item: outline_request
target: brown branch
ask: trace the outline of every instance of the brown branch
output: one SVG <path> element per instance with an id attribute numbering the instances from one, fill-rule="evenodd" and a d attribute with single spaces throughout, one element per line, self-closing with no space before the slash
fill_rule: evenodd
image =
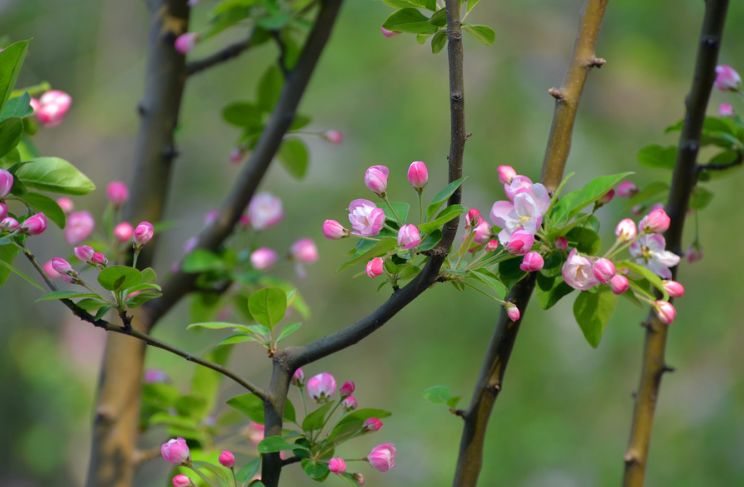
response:
<path id="1" fill-rule="evenodd" d="M 493 406 L 501 390 L 505 371 L 524 315 L 535 284 L 535 275 L 530 275 L 512 287 L 508 300 L 516 304 L 522 313 L 521 321 L 511 322 L 503 308 L 490 342 L 470 404 L 462 415 L 464 423 L 457 465 L 453 483 L 454 487 L 475 487 L 482 465 L 484 443 L 486 431 Z M 595 56 L 595 48 L 608 0 L 587 0 L 580 23 L 578 34 L 569 68 L 562 89 L 550 89 L 552 97 L 556 98 L 554 115 L 543 164 L 542 183 L 552 191 L 560 184 L 570 149 L 572 133 L 579 102 L 589 70 L 605 63 Z"/>
<path id="2" fill-rule="evenodd" d="M 698 163 L 695 167 L 699 177 L 699 175 L 707 171 L 725 171 L 731 169 L 740 165 L 744 162 L 744 151 L 740 150 L 736 151 L 736 156 L 733 161 L 725 163 L 710 163 L 702 164 Z"/>
<path id="3" fill-rule="evenodd" d="M 691 89 L 686 99 L 686 113 L 678 147 L 677 161 L 672 178 L 672 184 L 666 207 L 667 212 L 671 218 L 671 224 L 665 235 L 668 248 L 679 255 L 682 247 L 682 234 L 690 197 L 697 181 L 698 173 L 696 162 L 706 110 L 715 77 L 715 72 L 729 0 L 706 0 L 705 14 L 701 31 Z M 655 409 L 658 398 L 662 375 L 670 369 L 665 363 L 665 350 L 669 326 L 660 322 L 652 309 L 647 320 L 641 375 L 634 403 L 634 411 L 628 447 L 624 456 L 625 466 L 623 486 L 628 487 L 641 487 L 644 483 Z M 675 278 L 678 270 L 676 266 L 671 272 Z"/>
<path id="4" fill-rule="evenodd" d="M 246 38 L 233 43 L 212 54 L 200 59 L 187 63 L 186 68 L 186 72 L 189 77 L 238 57 L 252 46 L 253 38 L 253 33 Z"/>

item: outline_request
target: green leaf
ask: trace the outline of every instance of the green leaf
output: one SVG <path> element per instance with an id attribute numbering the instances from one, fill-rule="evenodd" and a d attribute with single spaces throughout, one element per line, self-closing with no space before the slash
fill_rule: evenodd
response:
<path id="1" fill-rule="evenodd" d="M 601 245 L 600 237 L 596 231 L 586 227 L 575 227 L 566 234 L 567 239 L 571 242 L 575 242 L 575 246 L 579 252 L 585 253 L 591 255 L 596 255 L 600 249 Z"/>
<path id="2" fill-rule="evenodd" d="M 66 223 L 66 217 L 64 211 L 59 206 L 55 200 L 42 194 L 28 192 L 23 194 L 22 199 L 35 210 L 42 212 L 53 222 L 60 228 L 64 228 Z"/>
<path id="3" fill-rule="evenodd" d="M 673 169 L 676 163 L 677 149 L 675 146 L 663 146 L 656 144 L 651 144 L 640 149 L 637 155 L 637 160 L 641 165 L 654 168 Z"/>
<path id="4" fill-rule="evenodd" d="M 623 261 L 616 262 L 617 269 L 628 269 L 641 277 L 647 281 L 658 290 L 666 297 L 668 296 L 664 288 L 662 279 L 659 276 L 649 269 L 635 262 L 625 260 Z"/>
<path id="5" fill-rule="evenodd" d="M 325 418 L 327 414 L 333 406 L 333 402 L 328 402 L 307 415 L 302 422 L 302 427 L 303 431 L 308 432 L 318 430 L 325 424 Z"/>
<path id="6" fill-rule="evenodd" d="M 230 124 L 244 128 L 253 128 L 261 126 L 263 114 L 261 109 L 253 103 L 247 102 L 235 102 L 226 106 L 223 110 L 222 115 L 224 120 Z"/>
<path id="7" fill-rule="evenodd" d="M 243 413 L 255 422 L 263 424 L 264 422 L 264 405 L 262 400 L 254 394 L 249 393 L 236 396 L 231 398 L 226 401 L 227 405 Z"/>
<path id="8" fill-rule="evenodd" d="M 397 32 L 403 32 L 423 34 L 433 34 L 439 29 L 430 23 L 427 17 L 415 8 L 402 8 L 389 16 L 383 24 L 384 28 Z"/>
<path id="9" fill-rule="evenodd" d="M 448 400 L 452 397 L 451 392 L 449 387 L 445 385 L 436 385 L 428 388 L 424 391 L 424 398 L 428 401 L 434 404 L 446 404 Z"/>
<path id="10" fill-rule="evenodd" d="M 30 104 L 31 98 L 29 94 L 24 92 L 21 96 L 9 99 L 2 107 L 0 111 L 0 121 L 15 117 L 24 118 L 33 114 L 33 110 Z"/>
<path id="11" fill-rule="evenodd" d="M 446 26 L 447 21 L 446 16 L 446 8 L 441 8 L 434 13 L 429 20 L 431 24 L 441 28 Z"/>
<path id="12" fill-rule="evenodd" d="M 490 45 L 494 43 L 495 39 L 495 31 L 490 27 L 486 25 L 476 24 L 468 24 L 461 26 L 464 30 L 474 36 L 477 40 L 486 45 Z"/>
<path id="13" fill-rule="evenodd" d="M 254 334 L 254 331 L 250 327 L 245 325 L 226 322 L 200 322 L 189 324 L 186 328 L 187 330 L 198 329 L 221 330 L 227 329 L 237 331 Z"/>
<path id="14" fill-rule="evenodd" d="M 303 179 L 306 175 L 309 164 L 309 152 L 307 146 L 301 139 L 295 138 L 286 138 L 282 143 L 279 150 L 279 158 L 285 168 L 291 175 L 297 179 Z"/>
<path id="15" fill-rule="evenodd" d="M 211 271 L 221 271 L 226 269 L 224 260 L 218 255 L 206 249 L 196 249 L 185 257 L 182 264 L 182 270 L 187 273 L 199 273 Z"/>
<path id="16" fill-rule="evenodd" d="M 374 257 L 381 256 L 386 254 L 397 247 L 397 241 L 395 237 L 389 237 L 387 238 L 383 238 L 377 242 L 372 242 L 374 245 L 368 250 L 348 261 L 341 266 L 340 270 L 343 270 L 352 266 L 356 266 L 366 262 Z"/>
<path id="17" fill-rule="evenodd" d="M 456 204 L 447 207 L 432 220 L 426 222 L 419 225 L 419 230 L 424 233 L 429 234 L 435 230 L 439 230 L 448 222 L 459 217 L 459 216 L 468 210 L 462 205 Z"/>
<path id="18" fill-rule="evenodd" d="M 257 89 L 257 101 L 258 107 L 266 112 L 271 112 L 278 101 L 280 96 L 284 80 L 283 76 L 277 65 L 271 65 L 264 73 L 259 81 Z"/>
<path id="19" fill-rule="evenodd" d="M 303 469 L 307 476 L 316 481 L 321 481 L 325 480 L 328 476 L 330 472 L 328 467 L 326 463 L 322 463 L 314 461 L 308 458 L 301 459 L 301 465 Z"/>
<path id="20" fill-rule="evenodd" d="M 523 278 L 526 273 L 519 268 L 523 257 L 516 257 L 505 260 L 499 263 L 499 273 L 500 281 L 504 283 L 508 287 L 510 287 Z"/>
<path id="21" fill-rule="evenodd" d="M 218 346 L 223 346 L 234 345 L 247 342 L 254 342 L 259 343 L 265 345 L 266 341 L 262 339 L 262 338 L 252 334 L 235 334 L 237 335 L 232 335 L 222 340 L 215 345 Z"/>
<path id="22" fill-rule="evenodd" d="M 23 64 L 28 48 L 28 40 L 22 40 L 14 43 L 4 48 L 0 53 L 0 107 L 2 107 L 8 99 L 15 85 Z"/>
<path id="23" fill-rule="evenodd" d="M 470 13 L 476 6 L 479 2 L 481 0 L 467 0 L 466 9 L 466 13 Z"/>
<path id="24" fill-rule="evenodd" d="M 188 414 L 193 417 L 199 420 L 204 420 L 214 407 L 219 389 L 220 384 L 223 380 L 224 376 L 216 371 L 203 367 L 196 367 L 191 382 L 191 395 L 198 399 L 197 403 L 193 404 L 188 407 Z M 223 366 L 226 365 L 232 350 L 231 347 L 220 347 L 212 350 L 203 357 L 210 362 Z"/>
<path id="25" fill-rule="evenodd" d="M 421 252 L 430 250 L 437 246 L 437 244 L 441 241 L 442 237 L 442 233 L 439 229 L 429 233 L 418 247 L 417 250 Z"/>
<path id="26" fill-rule="evenodd" d="M 707 189 L 699 185 L 696 185 L 691 195 L 690 202 L 690 208 L 694 210 L 701 210 L 705 208 L 709 205 L 713 198 L 714 194 Z"/>
<path id="27" fill-rule="evenodd" d="M 431 41 L 431 47 L 432 53 L 436 54 L 442 50 L 446 46 L 447 42 L 447 37 L 446 30 L 439 30 L 432 36 Z"/>
<path id="28" fill-rule="evenodd" d="M 432 218 L 442 205 L 443 203 L 447 201 L 454 192 L 463 184 L 467 177 L 463 177 L 450 183 L 435 195 L 430 204 L 428 205 L 426 213 L 428 218 Z"/>
<path id="29" fill-rule="evenodd" d="M 573 308 L 574 316 L 582 331 L 588 343 L 595 349 L 599 344 L 605 328 L 614 310 L 617 300 L 617 296 L 611 292 L 610 288 L 600 288 L 595 292 L 581 292 L 575 301 Z"/>
<path id="30" fill-rule="evenodd" d="M 275 288 L 264 288 L 251 295 L 249 299 L 249 309 L 251 314 L 257 322 L 266 326 L 272 328 L 283 319 L 287 308 L 287 301 L 286 294 L 283 290 Z"/>
<path id="31" fill-rule="evenodd" d="M 0 266 L 0 286 L 2 286 L 8 278 L 13 269 L 12 264 L 20 249 L 14 245 L 0 245 Z"/>
<path id="32" fill-rule="evenodd" d="M 19 118 L 10 118 L 1 122 L 0 123 L 0 157 L 4 156 L 17 147 L 20 141 L 23 133 L 23 121 Z"/>
<path id="33" fill-rule="evenodd" d="M 400 225 L 404 224 L 407 220 L 410 209 L 410 204 L 405 202 L 399 202 L 395 201 L 390 203 L 394 211 L 394 213 L 387 204 L 382 207 L 385 214 L 387 220 L 390 220 L 399 224 Z"/>
<path id="34" fill-rule="evenodd" d="M 550 222 L 554 225 L 566 222 L 569 218 L 582 210 L 582 209 L 598 200 L 623 179 L 633 173 L 629 172 L 597 177 L 588 183 L 581 189 L 568 193 L 558 200 L 550 212 Z"/>
<path id="35" fill-rule="evenodd" d="M 392 414 L 389 411 L 371 408 L 363 408 L 349 413 L 342 418 L 336 425 L 328 436 L 328 441 L 335 443 L 345 440 L 361 432 L 365 420 L 372 418 L 376 418 L 380 419 L 388 417 Z"/>
<path id="36" fill-rule="evenodd" d="M 296 332 L 301 328 L 302 324 L 298 322 L 283 326 L 282 330 L 276 340 L 276 344 L 283 340 L 287 338 Z"/>
<path id="37" fill-rule="evenodd" d="M 487 285 L 490 290 L 493 291 L 492 295 L 502 300 L 506 296 L 507 288 L 495 274 L 485 268 L 480 268 L 472 271 L 471 275 L 478 280 Z"/>
<path id="38" fill-rule="evenodd" d="M 569 286 L 563 281 L 558 281 L 558 284 L 548 290 L 544 290 L 538 287 L 537 294 L 538 298 L 543 309 L 548 309 L 555 305 L 557 302 L 565 296 L 571 293 L 574 289 Z"/>
<path id="39" fill-rule="evenodd" d="M 142 280 L 140 271 L 131 267 L 118 265 L 113 266 L 109 266 L 99 273 L 98 278 L 98 282 L 104 289 L 113 291 L 126 289 L 140 283 Z"/>
<path id="40" fill-rule="evenodd" d="M 273 453 L 284 451 L 290 451 L 300 446 L 296 444 L 288 442 L 286 439 L 280 436 L 271 436 L 264 438 L 258 445 L 258 450 L 260 454 Z"/>
<path id="41" fill-rule="evenodd" d="M 259 457 L 252 460 L 248 463 L 239 469 L 236 473 L 236 477 L 238 481 L 241 485 L 247 482 L 256 475 L 259 471 L 261 463 L 261 458 Z"/>
<path id="42" fill-rule="evenodd" d="M 91 180 L 71 164 L 63 159 L 52 157 L 43 157 L 30 160 L 18 169 L 14 175 L 26 186 L 55 193 L 74 195 L 83 195 L 95 191 L 95 186 Z"/>
<path id="43" fill-rule="evenodd" d="M 41 302 L 59 300 L 66 299 L 89 298 L 98 298 L 100 297 L 96 294 L 88 292 L 82 292 L 61 290 L 59 291 L 50 292 L 41 297 L 36 299 L 35 302 Z"/>

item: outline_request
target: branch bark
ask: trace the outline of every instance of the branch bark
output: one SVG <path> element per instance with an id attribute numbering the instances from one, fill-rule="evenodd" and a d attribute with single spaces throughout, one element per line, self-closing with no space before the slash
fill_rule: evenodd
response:
<path id="1" fill-rule="evenodd" d="M 666 209 L 671 219 L 671 224 L 665 235 L 668 248 L 674 253 L 681 254 L 683 228 L 691 194 L 697 181 L 698 171 L 696 163 L 705 114 L 715 77 L 715 72 L 729 0 L 706 0 L 705 15 L 699 40 L 696 63 L 690 92 L 686 99 L 686 112 L 678 147 L 677 159 Z M 628 448 L 625 454 L 624 487 L 640 487 L 644 485 L 654 415 L 663 373 L 670 369 L 665 363 L 665 350 L 669 327 L 658 320 L 652 309 L 644 325 L 646 329 L 641 376 L 635 400 L 634 411 Z M 675 278 L 678 269 L 674 267 L 672 273 Z"/>
<path id="2" fill-rule="evenodd" d="M 235 42 L 212 54 L 203 58 L 187 63 L 186 70 L 188 76 L 192 76 L 233 59 L 237 57 L 252 46 L 252 42 L 252 34 L 245 39 Z"/>
<path id="3" fill-rule="evenodd" d="M 486 430 L 494 404 L 501 390 L 505 371 L 523 318 L 535 284 L 535 276 L 531 274 L 513 287 L 508 298 L 521 310 L 521 320 L 514 322 L 510 320 L 503 308 L 490 342 L 470 404 L 462 414 L 464 424 L 456 470 L 453 482 L 454 487 L 476 487 L 482 464 L 483 452 Z M 579 29 L 568 71 L 561 88 L 552 88 L 548 91 L 556 100 L 552 124 L 547 144 L 542 173 L 542 182 L 551 192 L 555 190 L 562 179 L 570 148 L 573 128 L 582 91 L 590 69 L 603 66 L 604 60 L 595 56 L 595 49 L 608 0 L 587 0 L 581 17 Z"/>

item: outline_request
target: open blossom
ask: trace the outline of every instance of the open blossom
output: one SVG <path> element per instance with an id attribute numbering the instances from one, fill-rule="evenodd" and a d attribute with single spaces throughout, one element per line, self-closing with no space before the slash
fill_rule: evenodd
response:
<path id="1" fill-rule="evenodd" d="M 720 116 L 729 117 L 734 115 L 734 110 L 733 106 L 729 103 L 721 103 L 718 108 L 718 112 Z"/>
<path id="2" fill-rule="evenodd" d="M 183 474 L 179 474 L 175 476 L 174 476 L 172 480 L 172 483 L 173 487 L 189 487 L 193 485 L 189 477 Z"/>
<path id="3" fill-rule="evenodd" d="M 14 182 L 14 177 L 12 173 L 4 169 L 0 169 L 0 198 L 3 198 L 9 194 L 13 186 Z"/>
<path id="4" fill-rule="evenodd" d="M 189 448 L 184 438 L 179 437 L 177 438 L 171 439 L 161 445 L 161 449 L 160 449 L 162 458 L 167 462 L 176 465 L 180 465 L 188 461 L 190 453 Z"/>
<path id="5" fill-rule="evenodd" d="M 594 275 L 597 280 L 602 283 L 608 283 L 615 274 L 616 270 L 614 263 L 608 259 L 604 258 L 598 258 L 594 263 L 592 269 Z"/>
<path id="6" fill-rule="evenodd" d="M 684 286 L 680 283 L 676 281 L 670 280 L 664 280 L 663 283 L 664 290 L 672 297 L 680 297 L 684 296 L 685 292 Z"/>
<path id="7" fill-rule="evenodd" d="M 374 447 L 368 455 L 367 459 L 372 467 L 377 470 L 384 473 L 395 467 L 396 447 L 391 443 L 384 443 Z"/>
<path id="8" fill-rule="evenodd" d="M 504 244 L 505 249 L 510 253 L 516 255 L 524 255 L 531 250 L 534 243 L 534 235 L 524 230 L 518 230 L 512 234 L 508 242 Z"/>
<path id="9" fill-rule="evenodd" d="M 364 182 L 368 189 L 377 194 L 381 194 L 385 193 L 387 186 L 389 170 L 385 165 L 373 165 L 366 169 L 364 176 Z"/>
<path id="10" fill-rule="evenodd" d="M 629 197 L 633 195 L 638 192 L 638 188 L 633 182 L 625 180 L 619 183 L 615 188 L 615 194 L 620 197 Z"/>
<path id="11" fill-rule="evenodd" d="M 329 472 L 337 474 L 345 473 L 347 468 L 346 463 L 343 458 L 339 457 L 334 457 L 329 460 L 328 466 Z"/>
<path id="12" fill-rule="evenodd" d="M 507 315 L 511 321 L 518 322 L 521 316 L 520 311 L 516 305 L 508 301 L 504 303 L 504 305 Z"/>
<path id="13" fill-rule="evenodd" d="M 349 220 L 352 226 L 353 233 L 362 236 L 374 236 L 380 233 L 385 220 L 385 215 L 383 210 L 379 208 L 371 201 L 364 199 L 354 199 L 349 206 Z"/>
<path id="14" fill-rule="evenodd" d="M 676 266 L 679 262 L 679 256 L 665 249 L 666 244 L 663 236 L 659 234 L 645 234 L 640 236 L 638 240 L 631 245 L 629 250 L 631 254 L 637 262 L 643 265 L 664 279 L 670 279 L 672 276 L 669 268 Z"/>
<path id="15" fill-rule="evenodd" d="M 540 253 L 533 251 L 526 253 L 520 265 L 520 270 L 527 272 L 533 272 L 538 271 L 542 269 L 544 265 L 544 260 Z"/>
<path id="16" fill-rule="evenodd" d="M 593 264 L 590 259 L 579 254 L 575 248 L 570 251 L 567 259 L 562 268 L 562 273 L 565 283 L 573 288 L 581 291 L 585 291 L 597 285 L 598 281 L 594 275 L 593 270 Z"/>
<path id="17" fill-rule="evenodd" d="M 134 227 L 128 222 L 121 222 L 114 227 L 113 233 L 114 237 L 117 241 L 122 243 L 127 242 L 133 238 L 134 232 Z"/>
<path id="18" fill-rule="evenodd" d="M 614 294 L 622 294 L 627 291 L 629 287 L 629 283 L 628 278 L 620 274 L 615 274 L 610 280 L 609 284 L 611 289 Z"/>
<path id="19" fill-rule="evenodd" d="M 20 226 L 21 230 L 26 233 L 30 235 L 40 235 L 47 229 L 48 221 L 44 213 L 40 212 L 33 215 L 24 221 Z"/>
<path id="20" fill-rule="evenodd" d="M 154 226 L 148 221 L 142 221 L 135 227 L 133 237 L 135 244 L 139 246 L 142 246 L 146 244 L 153 238 L 154 234 Z"/>
<path id="21" fill-rule="evenodd" d="M 615 230 L 615 234 L 619 240 L 624 242 L 628 242 L 635 239 L 637 235 L 637 231 L 635 223 L 631 218 L 625 218 L 620 221 L 617 225 Z"/>
<path id="22" fill-rule="evenodd" d="M 228 468 L 232 468 L 235 464 L 235 456 L 231 451 L 227 450 L 223 450 L 219 456 L 218 460 L 220 464 Z"/>
<path id="23" fill-rule="evenodd" d="M 513 201 L 498 201 L 493 204 L 490 215 L 492 222 L 502 229 L 497 236 L 504 246 L 510 240 L 512 233 L 518 230 L 523 230 L 534 235 L 542 224 L 542 217 L 549 205 L 550 200 L 547 192 L 542 185 L 534 185 L 543 188 L 536 193 L 526 190 L 515 194 Z"/>
<path id="24" fill-rule="evenodd" d="M 260 270 L 266 270 L 275 264 L 278 259 L 278 255 L 277 252 L 270 248 L 266 247 L 260 247 L 250 254 L 250 259 L 251 263 L 254 268 Z"/>
<path id="25" fill-rule="evenodd" d="M 185 55 L 192 50 L 195 46 L 197 42 L 198 38 L 198 33 L 192 32 L 188 32 L 178 36 L 175 41 L 174 46 L 175 48 L 180 54 Z"/>
<path id="26" fill-rule="evenodd" d="M 671 222 L 670 218 L 663 208 L 657 207 L 644 216 L 639 223 L 639 228 L 642 232 L 651 233 L 664 233 L 669 227 Z"/>
<path id="27" fill-rule="evenodd" d="M 91 234 L 95 227 L 95 221 L 92 215 L 87 211 L 77 211 L 72 213 L 68 216 L 66 225 L 64 229 L 64 237 L 68 244 L 72 245 L 76 245 L 86 240 Z"/>
<path id="28" fill-rule="evenodd" d="M 31 105 L 34 110 L 35 115 L 38 121 L 43 125 L 47 127 L 53 127 L 60 124 L 72 104 L 72 99 L 70 95 L 60 90 L 49 90 L 43 94 L 39 100 L 32 99 Z"/>
<path id="29" fill-rule="evenodd" d="M 659 300 L 654 303 L 654 310 L 657 316 L 663 323 L 668 325 L 672 323 L 676 317 L 676 308 L 668 301 Z"/>
<path id="30" fill-rule="evenodd" d="M 247 211 L 252 227 L 256 230 L 263 230 L 275 225 L 281 221 L 283 217 L 283 207 L 281 199 L 270 193 L 263 192 L 256 195 L 252 198 Z"/>
<path id="31" fill-rule="evenodd" d="M 384 260 L 380 257 L 375 257 L 369 261 L 366 265 L 365 272 L 369 278 L 373 279 L 383 274 L 384 270 Z"/>
<path id="32" fill-rule="evenodd" d="M 408 180 L 411 185 L 415 188 L 420 190 L 427 184 L 429 175 L 427 165 L 422 161 L 415 161 L 410 164 L 407 175 Z"/>
<path id="33" fill-rule="evenodd" d="M 117 207 L 122 205 L 128 200 L 129 196 L 129 191 L 127 186 L 124 182 L 120 181 L 112 181 L 107 185 L 107 189 L 106 191 L 107 197 L 112 204 Z"/>
<path id="34" fill-rule="evenodd" d="M 324 139 L 330 143 L 336 145 L 340 145 L 343 141 L 343 133 L 338 130 L 327 130 L 323 135 Z"/>
<path id="35" fill-rule="evenodd" d="M 324 401 L 334 394 L 336 391 L 336 379 L 329 373 L 324 372 L 316 375 L 310 378 L 307 383 L 307 392 L 309 396 L 317 401 Z"/>
<path id="36" fill-rule="evenodd" d="M 304 238 L 295 242 L 291 247 L 290 251 L 293 258 L 297 261 L 303 263 L 315 263 L 318 259 L 318 250 L 315 244 L 311 239 Z"/>
<path id="37" fill-rule="evenodd" d="M 422 239 L 420 233 L 418 229 L 415 225 L 411 224 L 407 224 L 402 226 L 399 230 L 397 238 L 398 245 L 405 249 L 411 249 L 416 247 L 421 244 Z"/>
<path id="38" fill-rule="evenodd" d="M 741 84 L 741 78 L 735 69 L 728 65 L 720 65 L 715 68 L 716 74 L 715 84 L 716 88 L 722 91 L 738 91 Z"/>
<path id="39" fill-rule="evenodd" d="M 328 239 L 333 240 L 337 240 L 348 236 L 350 232 L 342 225 L 336 220 L 328 219 L 324 221 L 322 228 L 324 236 Z"/>

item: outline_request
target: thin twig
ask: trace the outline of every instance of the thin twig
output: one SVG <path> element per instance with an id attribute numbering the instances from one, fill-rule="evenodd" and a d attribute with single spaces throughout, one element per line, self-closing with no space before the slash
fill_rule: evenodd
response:
<path id="1" fill-rule="evenodd" d="M 698 178 L 697 160 L 705 114 L 715 77 L 715 72 L 729 0 L 706 0 L 705 13 L 698 46 L 697 58 L 690 92 L 686 99 L 686 112 L 678 146 L 677 159 L 666 209 L 672 221 L 665 235 L 667 246 L 673 252 L 681 254 L 683 228 L 690 198 Z M 634 403 L 634 411 L 628 447 L 624 456 L 625 466 L 623 486 L 628 487 L 640 487 L 644 485 L 653 420 L 663 374 L 669 369 L 665 362 L 665 350 L 669 327 L 661 322 L 652 309 L 646 321 L 646 328 L 641 375 Z M 674 279 L 679 268 L 675 267 L 672 271 Z"/>
<path id="2" fill-rule="evenodd" d="M 281 36 L 280 32 L 276 31 L 271 31 L 271 36 L 276 44 L 279 51 L 279 55 L 277 61 L 279 68 L 283 75 L 285 79 L 289 76 L 290 70 L 287 64 L 287 48 L 285 43 Z"/>
<path id="3" fill-rule="evenodd" d="M 696 170 L 699 175 L 705 172 L 710 171 L 724 171 L 735 167 L 741 165 L 744 161 L 744 151 L 740 150 L 736 152 L 736 157 L 733 161 L 726 163 L 710 163 L 702 164 L 698 163 L 696 166 Z"/>
<path id="4" fill-rule="evenodd" d="M 212 54 L 200 59 L 187 63 L 186 68 L 186 72 L 188 76 L 192 76 L 208 69 L 224 63 L 237 57 L 246 51 L 252 46 L 253 38 L 253 32 L 247 38 L 233 43 Z"/>

